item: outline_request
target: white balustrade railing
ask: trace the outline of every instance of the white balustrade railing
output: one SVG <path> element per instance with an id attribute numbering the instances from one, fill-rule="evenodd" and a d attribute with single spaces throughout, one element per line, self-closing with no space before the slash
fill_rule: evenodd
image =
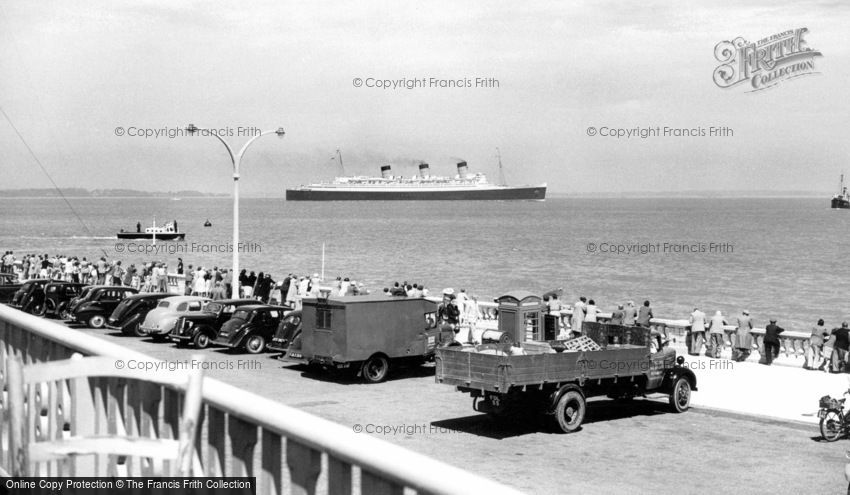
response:
<path id="1" fill-rule="evenodd" d="M 205 476 L 257 476 L 260 494 L 297 493 L 359 494 L 416 492 L 431 494 L 517 494 L 516 490 L 365 434 L 356 434 L 348 428 L 207 377 L 203 385 L 204 404 L 201 413 L 197 452 Z M 90 404 L 75 411 L 52 412 L 69 424 L 93 434 L 107 434 L 119 431 L 134 431 L 143 436 L 176 437 L 179 423 L 180 391 L 145 382 L 124 384 L 110 378 L 91 380 Z M 7 360 L 18 355 L 25 363 L 44 362 L 69 358 L 73 354 L 110 356 L 122 360 L 158 361 L 145 355 L 73 329 L 0 305 L 0 386 L 5 387 Z M 99 459 L 85 472 L 55 473 L 60 476 L 114 476 L 118 467 L 116 458 L 107 462 Z M 7 439 L 9 432 L 8 404 L 2 404 L 0 428 L 0 439 Z M 0 469 L 10 472 L 8 442 L 0 441 Z M 142 469 L 141 476 L 152 475 Z M 53 403 L 42 398 L 42 404 Z"/>

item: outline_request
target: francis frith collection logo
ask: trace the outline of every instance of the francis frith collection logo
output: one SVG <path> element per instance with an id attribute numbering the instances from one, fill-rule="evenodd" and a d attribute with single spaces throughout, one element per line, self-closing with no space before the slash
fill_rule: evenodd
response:
<path id="1" fill-rule="evenodd" d="M 771 88 L 787 80 L 818 73 L 815 67 L 815 58 L 823 56 L 820 52 L 807 46 L 804 36 L 808 32 L 808 28 L 799 28 L 772 35 L 755 42 L 748 42 L 742 37 L 738 37 L 731 41 L 723 41 L 717 44 L 714 51 L 715 58 L 721 63 L 713 72 L 714 81 L 720 88 L 730 88 L 745 83 L 750 92 Z"/>

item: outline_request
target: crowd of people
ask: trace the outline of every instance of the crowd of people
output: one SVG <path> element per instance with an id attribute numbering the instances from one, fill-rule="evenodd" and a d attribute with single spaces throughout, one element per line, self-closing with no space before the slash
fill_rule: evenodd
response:
<path id="1" fill-rule="evenodd" d="M 169 292 L 167 263 L 153 261 L 123 266 L 121 260 L 109 261 L 105 257 L 89 260 L 85 257 L 41 254 L 25 254 L 18 260 L 13 251 L 6 251 L 0 260 L 0 272 L 16 275 L 19 280 L 43 278 L 86 284 L 128 286 L 143 292 Z M 370 294 L 363 283 L 341 275 L 329 284 L 321 280 L 319 274 L 301 275 L 291 273 L 277 282 L 270 273 L 242 269 L 238 276 L 241 297 L 298 308 L 302 298 L 319 294 L 320 285 L 330 288 L 330 295 L 337 296 Z M 804 368 L 832 372 L 850 372 L 850 329 L 847 322 L 830 330 L 821 318 L 813 327 L 806 351 Z M 698 356 L 704 351 L 706 357 L 719 359 L 726 342 L 726 326 L 730 324 L 720 310 L 710 317 L 696 307 L 690 315 L 686 345 L 690 355 Z M 187 265 L 184 270 L 183 259 L 179 257 L 175 272 L 185 278 L 185 294 L 209 297 L 214 300 L 231 298 L 234 272 L 226 268 Z M 582 296 L 572 306 L 572 315 L 566 318 L 561 311 L 571 306 L 562 302 L 563 288 L 543 294 L 543 301 L 549 313 L 559 317 L 559 340 L 580 335 L 582 322 L 597 322 L 600 311 L 595 301 Z M 478 299 L 461 289 L 457 292 L 449 288 L 443 291 L 439 314 L 441 321 L 454 325 L 473 323 L 478 317 Z M 754 326 L 749 311 L 745 310 L 734 321 L 735 328 L 731 333 L 732 360 L 747 361 L 752 351 L 754 339 L 752 332 Z M 633 301 L 615 304 L 609 323 L 651 328 L 652 308 L 648 300 L 638 307 Z M 765 329 L 760 363 L 770 365 L 778 356 L 780 348 L 780 334 L 784 331 L 772 317 Z M 381 291 L 384 295 L 404 297 L 428 297 L 430 292 L 422 283 L 395 282 Z M 663 346 L 662 335 L 653 329 L 652 336 L 659 349 Z"/>

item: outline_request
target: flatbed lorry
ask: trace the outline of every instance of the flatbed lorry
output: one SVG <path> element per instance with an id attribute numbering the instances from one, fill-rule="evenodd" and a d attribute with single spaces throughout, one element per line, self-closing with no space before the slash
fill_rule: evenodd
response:
<path id="1" fill-rule="evenodd" d="M 458 391 L 470 394 L 473 399 L 473 408 L 477 411 L 499 416 L 521 409 L 533 408 L 550 416 L 555 426 L 565 433 L 576 431 L 585 419 L 587 398 L 598 396 L 625 399 L 652 393 L 667 394 L 673 412 L 684 412 L 689 408 L 691 392 L 697 389 L 696 377 L 674 350 L 667 348 L 653 351 L 650 330 L 646 328 L 584 322 L 581 337 L 564 341 L 529 341 L 516 344 L 489 344 L 474 346 L 436 348 L 436 382 L 457 387 Z"/>

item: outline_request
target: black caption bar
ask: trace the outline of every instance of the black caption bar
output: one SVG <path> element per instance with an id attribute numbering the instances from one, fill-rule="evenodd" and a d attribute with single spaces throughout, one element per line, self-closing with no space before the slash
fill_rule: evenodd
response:
<path id="1" fill-rule="evenodd" d="M 15 477 L 0 479 L 0 494 L 21 495 L 116 495 L 124 494 L 131 495 L 139 494 L 166 495 L 182 495 L 186 494 L 207 495 L 256 495 L 256 477 L 191 478 L 97 477 Z"/>

